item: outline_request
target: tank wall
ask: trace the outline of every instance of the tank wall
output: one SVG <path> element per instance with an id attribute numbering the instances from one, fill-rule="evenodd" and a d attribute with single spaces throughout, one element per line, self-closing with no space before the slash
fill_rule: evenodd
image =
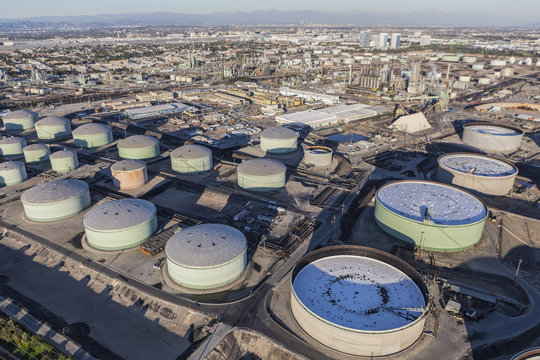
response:
<path id="1" fill-rule="evenodd" d="M 440 166 L 437 169 L 437 180 L 441 182 L 480 192 L 481 193 L 491 195 L 504 195 L 509 193 L 512 189 L 517 173 L 513 174 L 512 176 L 496 177 L 481 177 L 456 171 Z"/>
<path id="2" fill-rule="evenodd" d="M 94 248 L 102 250 L 118 250 L 127 249 L 139 245 L 151 236 L 157 229 L 158 225 L 156 216 L 154 214 L 154 217 L 146 222 L 138 225 L 129 229 L 117 231 L 98 231 L 91 229 L 85 227 L 85 231 L 87 242 Z"/>
<path id="3" fill-rule="evenodd" d="M 26 145 L 26 141 L 24 140 L 20 143 L 4 144 L 0 144 L 0 151 L 3 156 L 20 155 L 24 154 L 23 153 L 23 149 Z"/>
<path id="4" fill-rule="evenodd" d="M 247 261 L 247 255 L 245 250 L 244 253 L 233 261 L 218 267 L 208 268 L 190 268 L 181 266 L 167 259 L 167 267 L 169 275 L 175 282 L 185 287 L 196 289 L 210 289 L 224 286 L 232 282 L 238 278 L 246 267 Z"/>
<path id="5" fill-rule="evenodd" d="M 470 130 L 466 127 L 464 127 L 462 138 L 463 142 L 468 145 L 471 146 L 488 151 L 497 152 L 513 151 L 520 147 L 522 138 L 522 134 L 513 136 L 500 136 L 481 133 Z"/>
<path id="6" fill-rule="evenodd" d="M 73 135 L 74 141 L 74 146 L 78 147 L 87 148 L 92 148 L 104 146 L 112 142 L 113 141 L 112 130 L 103 133 L 84 135 Z"/>
<path id="7" fill-rule="evenodd" d="M 46 147 L 42 149 L 32 150 L 25 150 L 24 153 L 25 161 L 28 163 L 37 163 L 46 161 L 49 159 L 50 151 L 48 147 Z"/>
<path id="8" fill-rule="evenodd" d="M 42 222 L 48 222 L 55 221 L 71 217 L 83 211 L 91 204 L 91 199 L 88 191 L 78 197 L 57 203 L 42 205 L 23 203 L 24 210 L 27 218 L 33 221 Z"/>
<path id="9" fill-rule="evenodd" d="M 141 148 L 126 148 L 118 146 L 118 153 L 121 158 L 126 159 L 148 159 L 153 158 L 159 155 L 159 143 L 157 143 L 153 146 Z"/>
<path id="10" fill-rule="evenodd" d="M 78 168 L 79 166 L 78 160 L 76 156 L 75 157 L 57 158 L 50 158 L 51 166 L 54 171 L 61 173 L 66 173 L 74 170 Z"/>
<path id="11" fill-rule="evenodd" d="M 8 186 L 20 183 L 27 179 L 27 174 L 26 170 L 24 166 L 14 169 L 0 170 L 0 186 Z"/>
<path id="12" fill-rule="evenodd" d="M 384 231 L 398 239 L 410 244 L 424 249 L 436 251 L 459 251 L 472 247 L 480 241 L 487 216 L 479 222 L 471 224 L 458 226 L 443 226 L 431 224 L 425 224 L 400 216 L 389 210 L 376 199 L 375 208 L 375 219 L 377 223 Z"/>
<path id="13" fill-rule="evenodd" d="M 330 151 L 330 153 L 317 154 L 313 154 L 308 151 L 304 151 L 304 162 L 308 164 L 311 164 L 317 166 L 327 166 L 331 165 L 332 161 L 333 155 Z"/>
<path id="14" fill-rule="evenodd" d="M 148 181 L 147 170 L 146 168 L 142 168 L 138 170 L 126 171 L 122 170 L 118 171 L 111 170 L 113 178 L 113 182 L 115 187 L 121 189 L 133 189 L 138 188 L 144 185 Z"/>
<path id="15" fill-rule="evenodd" d="M 30 117 L 26 117 L 17 119 L 4 120 L 4 124 L 6 131 L 17 131 L 30 129 L 34 127 L 34 124 L 35 120 L 33 117 L 29 116 Z"/>
<path id="16" fill-rule="evenodd" d="M 268 191 L 275 190 L 281 188 L 285 186 L 286 178 L 285 172 L 267 176 L 259 176 L 247 175 L 237 171 L 238 185 L 243 188 L 247 190 L 256 191 Z"/>
<path id="17" fill-rule="evenodd" d="M 67 137 L 71 135 L 71 126 L 67 123 L 63 125 L 45 126 L 36 125 L 35 127 L 37 135 L 39 139 L 55 139 Z"/>
<path id="18" fill-rule="evenodd" d="M 194 173 L 207 171 L 212 168 L 212 158 L 210 155 L 209 157 L 205 157 L 198 159 L 184 159 L 177 157 L 171 157 L 171 166 L 173 171 L 180 173 Z"/>
<path id="19" fill-rule="evenodd" d="M 273 153 L 286 153 L 291 152 L 296 150 L 297 146 L 297 138 L 287 139 L 269 139 L 261 136 L 260 141 L 260 146 L 262 151 Z"/>

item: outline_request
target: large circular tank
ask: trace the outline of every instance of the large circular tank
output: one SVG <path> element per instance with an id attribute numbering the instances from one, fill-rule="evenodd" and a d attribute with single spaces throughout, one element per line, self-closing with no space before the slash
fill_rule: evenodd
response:
<path id="1" fill-rule="evenodd" d="M 131 248 L 140 244 L 150 237 L 157 229 L 158 225 L 157 220 L 157 212 L 156 208 L 150 201 L 139 199 L 122 199 L 105 202 L 93 208 L 84 216 L 83 221 L 86 236 L 86 240 L 90 246 L 100 250 L 119 250 Z"/>
<path id="2" fill-rule="evenodd" d="M 540 347 L 536 347 L 524 350 L 513 356 L 510 360 L 540 360 Z"/>
<path id="3" fill-rule="evenodd" d="M 25 191 L 21 196 L 21 201 L 23 205 L 25 214 L 28 219 L 39 222 L 51 222 L 71 217 L 83 211 L 90 205 L 91 201 L 88 184 L 84 181 L 72 179 L 60 179 L 37 185 L 32 188 Z"/>
<path id="4" fill-rule="evenodd" d="M 27 179 L 27 175 L 24 163 L 19 161 L 7 161 L 9 162 L 4 162 L 0 164 L 0 186 L 8 186 L 20 183 Z"/>
<path id="5" fill-rule="evenodd" d="M 510 77 L 514 75 L 515 69 L 512 67 L 504 67 L 501 71 L 501 76 L 504 77 Z"/>
<path id="6" fill-rule="evenodd" d="M 504 161 L 478 154 L 468 153 L 454 153 L 440 156 L 438 160 L 437 180 L 441 182 L 458 186 L 490 195 L 505 195 L 511 191 L 518 172 L 517 168 L 513 165 Z"/>
<path id="7" fill-rule="evenodd" d="M 100 147 L 108 144 L 112 142 L 113 140 L 112 130 L 110 126 L 102 124 L 96 123 L 89 123 L 80 126 L 73 130 L 72 134 L 74 141 L 75 147 L 90 148 Z"/>
<path id="8" fill-rule="evenodd" d="M 49 157 L 51 164 L 51 169 L 59 173 L 67 173 L 76 169 L 79 167 L 79 164 L 76 152 L 69 150 L 62 150 L 64 151 L 59 151 L 52 153 Z"/>
<path id="9" fill-rule="evenodd" d="M 333 152 L 331 148 L 323 146 L 310 146 L 305 149 L 304 154 L 304 162 L 307 164 L 322 167 L 329 166 L 332 164 Z"/>
<path id="10" fill-rule="evenodd" d="M 486 206 L 476 197 L 456 187 L 431 181 L 410 180 L 392 182 L 381 187 L 375 195 L 375 219 L 378 225 L 386 232 L 400 240 L 420 248 L 436 251 L 458 251 L 473 247 L 480 241 L 488 212 Z"/>
<path id="11" fill-rule="evenodd" d="M 382 356 L 396 353 L 405 349 L 417 341 L 423 331 L 425 321 L 430 308 L 429 292 L 420 275 L 409 265 L 402 260 L 383 251 L 360 246 L 331 246 L 307 254 L 294 267 L 291 277 L 291 308 L 293 316 L 302 329 L 315 340 L 335 350 L 358 356 Z"/>
<path id="12" fill-rule="evenodd" d="M 467 145 L 471 146 L 490 152 L 508 152 L 517 150 L 520 147 L 523 135 L 523 131 L 517 128 L 511 126 L 489 123 L 475 122 L 464 125 L 462 137 L 462 141 Z"/>
<path id="13" fill-rule="evenodd" d="M 298 133 L 288 128 L 282 127 L 272 127 L 265 130 L 261 132 L 260 137 L 260 146 L 261 150 L 266 152 L 273 153 L 287 153 L 295 151 L 297 148 Z"/>
<path id="14" fill-rule="evenodd" d="M 71 128 L 69 120 L 65 118 L 61 117 L 45 117 L 35 123 L 35 127 L 38 138 L 46 140 L 59 139 L 71 136 Z"/>
<path id="15" fill-rule="evenodd" d="M 257 159 L 247 160 L 238 165 L 237 170 L 237 177 L 238 185 L 246 190 L 257 191 L 270 191 L 279 189 L 285 186 L 286 176 L 286 166 L 282 163 L 278 161 L 264 158 L 259 158 Z"/>
<path id="16" fill-rule="evenodd" d="M 114 185 L 120 189 L 135 189 L 144 185 L 148 180 L 146 163 L 141 160 L 124 160 L 117 162 L 110 167 Z"/>
<path id="17" fill-rule="evenodd" d="M 15 156 L 23 154 L 23 148 L 26 147 L 26 140 L 21 137 L 8 137 L 0 140 L 0 151 L 2 156 Z"/>
<path id="18" fill-rule="evenodd" d="M 37 144 L 32 144 L 27 146 L 23 148 L 23 151 L 26 163 L 38 163 L 50 160 L 49 159 L 50 151 L 48 146 L 40 143 L 35 143 Z"/>
<path id="19" fill-rule="evenodd" d="M 176 149 L 170 154 L 172 171 L 185 174 L 188 173 L 195 173 L 207 171 L 212 168 L 212 151 L 204 146 L 198 145 L 185 145 Z"/>
<path id="20" fill-rule="evenodd" d="M 25 110 L 17 110 L 9 113 L 3 117 L 4 126 L 6 131 L 14 131 L 25 130 L 30 129 L 34 127 L 34 123 L 37 121 L 38 117 L 37 113 L 31 111 Z"/>
<path id="21" fill-rule="evenodd" d="M 220 224 L 201 224 L 183 230 L 173 235 L 168 241 L 165 248 L 168 273 L 172 280 L 185 287 L 196 289 L 210 289 L 220 287 L 229 284 L 238 278 L 246 267 L 247 261 L 247 242 L 245 236 L 238 230 L 232 227 Z"/>
<path id="22" fill-rule="evenodd" d="M 153 137 L 144 135 L 134 135 L 129 137 L 122 139 L 117 144 L 119 156 L 124 159 L 148 159 L 153 158 L 159 155 L 159 140 Z"/>

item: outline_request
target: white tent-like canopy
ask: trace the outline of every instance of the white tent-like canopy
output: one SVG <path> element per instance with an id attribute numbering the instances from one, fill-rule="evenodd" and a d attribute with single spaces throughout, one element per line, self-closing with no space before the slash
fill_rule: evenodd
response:
<path id="1" fill-rule="evenodd" d="M 413 114 L 402 116 L 393 122 L 388 128 L 395 129 L 409 133 L 414 133 L 426 130 L 431 128 L 431 126 L 422 112 Z"/>

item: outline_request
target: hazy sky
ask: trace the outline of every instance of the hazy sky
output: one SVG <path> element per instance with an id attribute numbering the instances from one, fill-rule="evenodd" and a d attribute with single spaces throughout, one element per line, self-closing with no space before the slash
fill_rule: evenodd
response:
<path id="1" fill-rule="evenodd" d="M 305 10 L 346 11 L 363 10 L 369 12 L 407 12 L 421 10 L 432 10 L 442 12 L 486 11 L 492 14 L 503 15 L 521 19 L 540 19 L 540 0 L 410 0 L 406 1 L 400 0 L 369 1 L 361 0 L 274 0 L 270 1 L 252 0 L 104 0 L 0 0 L 0 18 L 15 18 L 58 15 L 85 15 L 131 13 L 141 13 L 163 11 L 190 13 L 203 13 L 260 10 Z"/>

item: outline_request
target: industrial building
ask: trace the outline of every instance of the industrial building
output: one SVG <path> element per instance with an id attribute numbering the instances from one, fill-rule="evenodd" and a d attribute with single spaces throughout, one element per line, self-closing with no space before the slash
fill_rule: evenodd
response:
<path id="1" fill-rule="evenodd" d="M 5 157 L 10 156 L 16 156 L 23 155 L 23 148 L 26 147 L 26 139 L 21 137 L 8 137 L 0 140 L 0 149 L 1 155 Z"/>
<path id="2" fill-rule="evenodd" d="M 270 191 L 277 190 L 285 186 L 286 178 L 286 166 L 282 163 L 276 160 L 261 158 L 248 160 L 238 165 L 237 170 L 237 176 L 238 186 L 247 190 L 256 191 Z"/>
<path id="3" fill-rule="evenodd" d="M 416 180 L 403 180 L 389 183 L 381 187 L 375 195 L 375 219 L 378 225 L 386 232 L 398 239 L 419 248 L 436 251 L 458 251 L 473 247 L 480 241 L 485 223 L 488 215 L 488 210 L 481 200 L 462 190 L 452 186 L 435 182 Z"/>
<path id="4" fill-rule="evenodd" d="M 59 139 L 71 136 L 71 127 L 70 122 L 68 119 L 61 117 L 45 117 L 35 123 L 35 127 L 38 138 L 44 140 L 50 140 Z"/>
<path id="5" fill-rule="evenodd" d="M 79 167 L 78 157 L 76 152 L 69 150 L 59 151 L 55 152 L 49 156 L 50 161 L 52 170 L 53 170 L 59 173 L 67 173 L 76 169 Z"/>
<path id="6" fill-rule="evenodd" d="M 33 163 L 38 163 L 50 160 L 49 159 L 50 151 L 48 146 L 40 143 L 35 143 L 37 144 L 32 144 L 27 146 L 23 148 L 23 151 L 26 163 L 32 164 Z"/>
<path id="7" fill-rule="evenodd" d="M 18 184 L 26 180 L 27 178 L 27 174 L 24 163 L 19 161 L 8 161 L 0 164 L 0 186 L 8 186 Z"/>
<path id="8" fill-rule="evenodd" d="M 25 130 L 29 129 L 34 128 L 34 123 L 37 121 L 38 117 L 37 113 L 31 111 L 25 110 L 18 110 L 7 113 L 3 118 L 4 127 L 6 131 L 16 131 Z"/>
<path id="9" fill-rule="evenodd" d="M 247 241 L 242 232 L 230 226 L 219 224 L 202 224 L 187 228 L 173 235 L 168 241 L 165 248 L 167 260 L 167 271 L 172 280 L 185 287 L 196 289 L 211 289 L 227 285 L 240 277 L 247 264 Z"/>
<path id="10" fill-rule="evenodd" d="M 520 148 L 522 139 L 524 132 L 517 128 L 510 126 L 490 123 L 474 122 L 463 126 L 462 141 L 467 145 L 490 152 L 507 152 L 514 151 Z"/>
<path id="11" fill-rule="evenodd" d="M 114 186 L 120 190 L 135 189 L 141 187 L 148 182 L 147 167 L 145 162 L 141 160 L 133 160 L 129 159 L 116 162 L 110 168 Z"/>
<path id="12" fill-rule="evenodd" d="M 182 111 L 188 110 L 189 106 L 181 103 L 172 103 L 170 104 L 156 105 L 152 106 L 135 108 L 129 109 L 124 110 L 124 114 L 131 119 L 140 119 L 153 117 L 163 115 L 169 115 L 184 112 Z"/>
<path id="13" fill-rule="evenodd" d="M 309 165 L 320 167 L 327 167 L 332 164 L 333 156 L 333 151 L 331 148 L 323 146 L 309 146 L 304 151 L 304 157 L 303 162 Z"/>
<path id="14" fill-rule="evenodd" d="M 306 254 L 295 266 L 291 275 L 291 310 L 296 321 L 305 332 L 315 340 L 335 350 L 358 356 L 381 356 L 393 354 L 405 349 L 417 341 L 423 331 L 425 320 L 429 311 L 430 298 L 428 290 L 420 275 L 409 265 L 399 258 L 382 251 L 360 246 L 331 246 Z"/>
<path id="15" fill-rule="evenodd" d="M 113 140 L 112 128 L 108 125 L 96 123 L 88 123 L 90 124 L 85 124 L 78 127 L 72 131 L 73 138 L 74 142 L 74 146 L 82 148 L 94 148 L 104 146 L 112 142 Z"/>
<path id="16" fill-rule="evenodd" d="M 302 98 L 308 101 L 320 101 L 325 104 L 331 105 L 339 102 L 339 96 L 337 96 L 300 90 L 287 88 L 280 88 L 280 95 L 289 96 L 294 96 Z"/>
<path id="17" fill-rule="evenodd" d="M 507 162 L 490 157 L 482 155 L 470 153 L 455 153 L 440 156 L 438 160 L 437 176 L 437 180 L 449 184 L 454 185 L 489 195 L 503 195 L 507 194 L 512 190 L 518 171 L 515 166 Z"/>
<path id="18" fill-rule="evenodd" d="M 117 145 L 119 157 L 125 159 L 150 159 L 158 156 L 160 152 L 159 144 L 159 140 L 153 137 L 144 135 L 135 135 L 119 140 Z"/>
<path id="19" fill-rule="evenodd" d="M 262 151 L 272 154 L 280 154 L 293 152 L 297 149 L 298 139 L 298 133 L 290 129 L 283 127 L 271 127 L 261 132 L 260 137 L 260 147 Z"/>
<path id="20" fill-rule="evenodd" d="M 210 149 L 200 145 L 188 144 L 180 147 L 171 152 L 170 157 L 172 170 L 178 173 L 185 174 L 189 174 L 198 173 L 210 170 L 212 167 L 212 152 Z"/>
<path id="21" fill-rule="evenodd" d="M 52 181 L 37 185 L 27 190 L 21 195 L 21 199 L 26 217 L 30 220 L 38 222 L 50 222 L 64 219 L 75 215 L 85 210 L 91 203 L 88 184 L 84 181 L 72 179 L 63 179 Z"/>
<path id="22" fill-rule="evenodd" d="M 94 207 L 84 216 L 83 221 L 87 243 L 92 247 L 101 250 L 114 251 L 132 248 L 143 242 L 151 236 L 157 229 L 157 212 L 156 208 L 150 201 L 139 199 L 121 199 L 119 200 L 108 201 Z"/>

